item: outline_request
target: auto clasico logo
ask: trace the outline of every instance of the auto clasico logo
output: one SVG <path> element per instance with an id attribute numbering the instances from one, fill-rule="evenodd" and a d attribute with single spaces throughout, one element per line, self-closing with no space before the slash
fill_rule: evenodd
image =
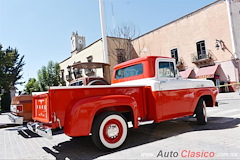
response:
<path id="1" fill-rule="evenodd" d="M 178 157 L 187 158 L 212 158 L 216 155 L 215 154 L 214 152 L 204 151 L 205 150 L 197 151 L 187 150 L 183 150 L 179 152 L 175 151 L 174 153 L 174 151 L 170 151 L 166 152 L 167 151 L 160 150 L 157 155 L 158 158 L 174 158 Z"/>

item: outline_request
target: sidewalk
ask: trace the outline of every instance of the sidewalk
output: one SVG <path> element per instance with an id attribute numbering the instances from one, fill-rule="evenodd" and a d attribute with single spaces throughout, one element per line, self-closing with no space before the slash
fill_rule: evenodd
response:
<path id="1" fill-rule="evenodd" d="M 0 128 L 1 128 L 5 127 L 9 125 L 13 125 L 13 121 L 12 123 L 8 116 L 8 114 L 11 114 L 9 113 L 1 113 L 0 116 Z"/>
<path id="2" fill-rule="evenodd" d="M 230 92 L 226 93 L 218 93 L 217 98 L 217 100 L 230 99 L 240 99 L 240 95 L 239 92 Z"/>

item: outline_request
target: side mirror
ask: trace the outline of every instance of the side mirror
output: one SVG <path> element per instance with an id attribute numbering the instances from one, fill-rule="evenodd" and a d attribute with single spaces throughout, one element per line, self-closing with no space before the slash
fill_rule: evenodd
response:
<path id="1" fill-rule="evenodd" d="M 178 72 L 176 68 L 175 70 L 175 74 L 178 78 Z"/>

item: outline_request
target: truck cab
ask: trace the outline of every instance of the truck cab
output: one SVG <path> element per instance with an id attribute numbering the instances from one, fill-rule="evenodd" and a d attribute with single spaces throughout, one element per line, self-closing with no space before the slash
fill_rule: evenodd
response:
<path id="1" fill-rule="evenodd" d="M 118 86 L 119 85 L 131 86 L 132 85 L 142 85 L 151 87 L 152 94 L 154 97 L 153 101 L 157 102 L 154 99 L 159 99 L 158 102 L 161 107 L 157 107 L 155 103 L 151 106 L 155 106 L 155 110 L 149 110 L 149 117 L 146 119 L 153 119 L 157 122 L 168 120 L 181 117 L 185 115 L 189 115 L 193 114 L 192 108 L 194 101 L 197 101 L 199 96 L 198 94 L 206 94 L 204 97 L 206 101 L 206 107 L 210 107 L 215 105 L 216 101 L 214 97 L 217 95 L 217 91 L 215 87 L 213 82 L 209 80 L 185 79 L 182 78 L 179 73 L 175 63 L 175 59 L 167 57 L 153 56 L 146 57 L 142 57 L 137 59 L 131 60 L 131 63 L 129 62 L 122 63 L 114 67 L 114 73 L 112 81 L 114 85 Z M 181 107 L 175 107 L 179 105 L 177 104 L 182 104 Z M 159 114 L 151 113 L 153 111 Z M 151 97 L 147 98 L 151 100 Z"/>

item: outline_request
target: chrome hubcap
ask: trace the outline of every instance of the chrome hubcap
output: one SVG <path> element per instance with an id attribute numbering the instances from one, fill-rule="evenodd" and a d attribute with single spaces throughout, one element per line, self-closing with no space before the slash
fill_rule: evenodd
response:
<path id="1" fill-rule="evenodd" d="M 112 138 L 116 138 L 117 137 L 119 133 L 119 129 L 117 125 L 116 124 L 113 124 L 109 125 L 109 126 L 107 130 L 107 133 L 108 137 Z"/>

